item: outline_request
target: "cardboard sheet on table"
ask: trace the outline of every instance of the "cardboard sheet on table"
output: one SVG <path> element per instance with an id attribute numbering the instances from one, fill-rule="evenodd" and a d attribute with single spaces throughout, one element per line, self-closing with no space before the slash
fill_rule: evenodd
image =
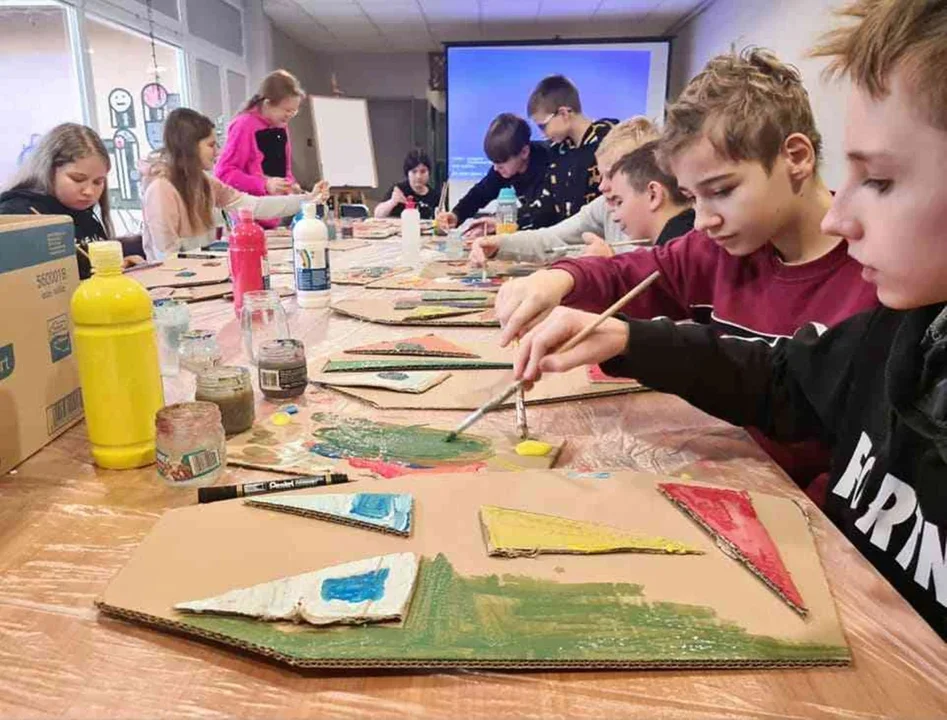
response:
<path id="1" fill-rule="evenodd" d="M 493 308 L 483 311 L 474 311 L 468 314 L 423 320 L 419 319 L 408 319 L 417 309 L 395 310 L 393 301 L 389 299 L 368 297 L 364 296 L 331 302 L 330 308 L 338 313 L 366 321 L 389 325 L 436 326 L 451 326 L 500 327 Z"/>
<path id="2" fill-rule="evenodd" d="M 161 265 L 146 268 L 142 270 L 127 272 L 126 276 L 137 281 L 149 289 L 160 287 L 192 287 L 225 283 L 229 280 L 229 264 L 226 258 L 211 259 L 183 258 L 169 258 Z M 179 276 L 179 273 L 189 273 L 185 276 Z"/>
<path id="3" fill-rule="evenodd" d="M 501 278 L 488 279 L 487 283 L 481 283 L 479 276 L 466 283 L 459 277 L 442 276 L 437 278 L 427 278 L 419 275 L 403 274 L 382 279 L 365 285 L 365 289 L 382 289 L 416 291 L 471 292 L 482 292 L 486 293 L 497 292 L 505 279 Z"/>
<path id="4" fill-rule="evenodd" d="M 525 669 L 727 668 L 844 665 L 851 659 L 806 516 L 793 500 L 752 492 L 751 498 L 811 612 L 802 619 L 746 568 L 720 551 L 704 532 L 653 487 L 668 478 L 622 471 L 603 479 L 576 478 L 563 471 L 527 471 L 512 477 L 504 473 L 404 477 L 377 483 L 378 490 L 413 494 L 417 522 L 409 539 L 288 514 L 266 512 L 244 505 L 240 499 L 167 511 L 97 601 L 100 610 L 109 615 L 220 644 L 302 668 L 406 668 L 465 667 Z M 426 558 L 403 625 L 326 630 L 225 618 L 201 618 L 172 611 L 173 604 L 357 559 L 394 552 L 414 552 Z M 706 554 L 672 556 L 648 554 L 552 555 L 515 559 L 488 557 L 480 531 L 479 507 L 490 504 L 542 512 L 675 539 L 704 548 Z M 477 588 L 461 597 L 470 601 L 469 620 L 452 615 L 458 597 L 430 591 L 431 570 L 447 562 L 454 588 Z M 597 606 L 600 613 L 629 613 L 618 623 L 588 611 L 556 626 L 548 614 L 561 611 L 563 596 L 576 608 L 575 596 Z M 546 609 L 539 621 L 519 615 L 524 599 Z M 711 636 L 720 628 L 741 645 Z M 462 633 L 477 634 L 466 647 L 457 639 Z M 673 620 L 655 626 L 654 613 Z M 408 642 L 421 626 L 423 641 Z M 677 613 L 684 613 L 685 626 L 673 623 Z"/>
<path id="5" fill-rule="evenodd" d="M 475 276 L 480 275 L 480 269 L 470 269 L 466 260 L 454 260 L 450 261 L 442 260 L 430 263 L 423 268 L 419 274 L 423 277 L 432 279 L 446 277 L 455 277 L 468 275 Z M 489 277 L 498 276 L 502 277 L 521 276 L 530 274 L 543 267 L 534 263 L 527 263 L 509 260 L 490 260 L 487 267 Z"/>
<path id="6" fill-rule="evenodd" d="M 153 300 L 168 298 L 189 302 L 196 302 L 230 296 L 233 290 L 233 285 L 230 281 L 211 285 L 178 288 L 164 287 L 150 288 L 149 293 Z"/>

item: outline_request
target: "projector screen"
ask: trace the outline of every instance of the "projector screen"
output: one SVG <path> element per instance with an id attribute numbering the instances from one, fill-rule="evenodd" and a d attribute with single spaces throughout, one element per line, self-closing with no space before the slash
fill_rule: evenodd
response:
<path id="1" fill-rule="evenodd" d="M 512 112 L 528 120 L 526 109 L 528 97 L 538 82 L 547 75 L 564 74 L 579 90 L 584 115 L 592 119 L 607 117 L 623 120 L 634 115 L 643 115 L 655 121 L 662 120 L 667 89 L 669 40 L 643 42 L 621 41 L 542 44 L 447 45 L 447 79 L 448 171 L 450 182 L 450 201 L 452 205 L 491 168 L 491 162 L 483 155 L 483 138 L 490 121 L 501 112 Z M 534 141 L 543 139 L 541 132 L 530 122 Z"/>

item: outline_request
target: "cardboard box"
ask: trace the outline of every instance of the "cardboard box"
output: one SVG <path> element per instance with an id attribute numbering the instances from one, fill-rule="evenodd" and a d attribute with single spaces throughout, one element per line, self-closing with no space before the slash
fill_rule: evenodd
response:
<path id="1" fill-rule="evenodd" d="M 81 418 L 83 413 L 77 363 L 73 349 L 69 301 L 79 283 L 72 219 L 67 216 L 32 216 L 0 216 L 0 474 L 5 473 L 39 450 Z"/>

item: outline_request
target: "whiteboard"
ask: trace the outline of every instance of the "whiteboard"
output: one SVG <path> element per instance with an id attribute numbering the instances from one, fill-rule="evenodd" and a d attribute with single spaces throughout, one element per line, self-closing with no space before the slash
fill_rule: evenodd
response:
<path id="1" fill-rule="evenodd" d="M 309 96 L 322 176 L 332 187 L 377 187 L 377 173 L 366 99 L 317 96 Z"/>

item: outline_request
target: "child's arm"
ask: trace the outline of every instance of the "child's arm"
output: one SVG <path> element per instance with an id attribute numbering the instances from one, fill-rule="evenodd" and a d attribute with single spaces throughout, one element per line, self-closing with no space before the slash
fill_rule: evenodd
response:
<path id="1" fill-rule="evenodd" d="M 406 200 L 404 195 L 396 183 L 392 186 L 387 199 L 379 203 L 376 207 L 374 213 L 374 218 L 385 218 L 390 216 L 399 205 L 404 205 Z"/>
<path id="2" fill-rule="evenodd" d="M 255 218 L 260 219 L 282 218 L 295 215 L 299 210 L 302 203 L 313 201 L 318 194 L 318 189 L 308 194 L 282 195 L 271 195 L 257 196 L 241 192 L 218 181 L 212 179 L 215 205 L 220 208 L 229 212 L 234 213 L 243 208 L 251 209 Z"/>
<path id="3" fill-rule="evenodd" d="M 486 176 L 470 189 L 466 195 L 457 203 L 452 212 L 456 216 L 458 224 L 462 223 L 469 218 L 474 216 L 479 210 L 498 197 L 501 186 L 502 178 L 492 168 Z"/>
<path id="4" fill-rule="evenodd" d="M 592 204 L 584 206 L 578 213 L 550 227 L 525 230 L 496 238 L 497 248 L 496 257 L 502 259 L 545 261 L 555 256 L 558 248 L 567 245 L 583 245 L 582 233 L 591 232 L 602 235 L 605 231 L 604 223 L 599 219 L 604 216 L 604 197 L 600 202 L 601 207 L 596 207 Z"/>
<path id="5" fill-rule="evenodd" d="M 248 172 L 251 165 L 256 146 L 256 141 L 249 123 L 236 121 L 231 124 L 225 145 L 216 165 L 215 172 L 216 177 L 225 184 L 244 192 L 259 196 L 267 195 L 266 178 L 262 175 L 255 175 Z M 287 163 L 290 157 L 287 152 Z"/>

